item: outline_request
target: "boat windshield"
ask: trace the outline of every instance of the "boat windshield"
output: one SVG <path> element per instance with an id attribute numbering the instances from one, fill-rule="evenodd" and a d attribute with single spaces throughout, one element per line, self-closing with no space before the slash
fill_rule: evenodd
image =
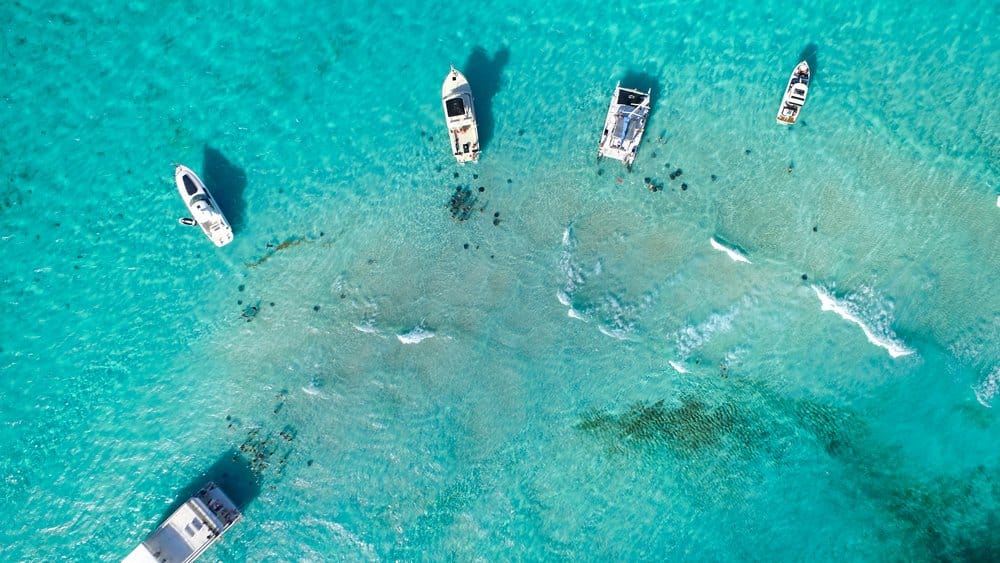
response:
<path id="1" fill-rule="evenodd" d="M 183 179 L 184 185 L 188 195 L 193 195 L 198 192 L 199 188 L 188 174 L 184 174 Z"/>
<path id="2" fill-rule="evenodd" d="M 446 101 L 446 109 L 448 117 L 455 117 L 465 115 L 465 107 L 463 99 L 460 96 Z"/>

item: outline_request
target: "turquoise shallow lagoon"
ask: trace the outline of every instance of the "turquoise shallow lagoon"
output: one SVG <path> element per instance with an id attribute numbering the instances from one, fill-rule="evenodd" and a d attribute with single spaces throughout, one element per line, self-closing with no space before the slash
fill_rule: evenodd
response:
<path id="1" fill-rule="evenodd" d="M 1000 293 L 1000 104 L 1000 8 L 990 2 L 816 2 L 801 8 L 769 0 L 735 5 L 678 3 L 487 2 L 464 7 L 425 3 L 81 3 L 9 1 L 0 6 L 4 60 L 0 293 L 0 558 L 12 561 L 119 560 L 155 528 L 188 488 L 228 460 L 252 459 L 245 518 L 205 555 L 212 560 L 987 560 L 1000 558 Z M 633 171 L 594 158 L 608 100 L 617 81 L 653 90 L 653 114 Z M 438 92 L 451 63 L 466 72 L 476 96 L 484 147 L 480 163 L 460 167 L 449 154 Z M 236 226 L 236 241 L 221 250 L 175 220 L 185 212 L 172 181 L 175 161 L 201 173 Z M 774 122 L 782 90 L 800 55 L 810 59 L 815 75 L 800 122 L 789 129 Z M 476 198 L 472 217 L 459 222 L 447 205 L 458 186 Z M 741 251 L 752 263 L 737 262 L 712 247 L 711 237 Z"/>

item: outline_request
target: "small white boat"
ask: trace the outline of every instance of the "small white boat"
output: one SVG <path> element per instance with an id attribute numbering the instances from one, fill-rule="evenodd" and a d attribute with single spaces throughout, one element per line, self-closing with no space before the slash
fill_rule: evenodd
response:
<path id="1" fill-rule="evenodd" d="M 218 247 L 224 246 L 233 240 L 233 230 L 212 196 L 208 191 L 200 178 L 188 167 L 181 165 L 177 165 L 175 171 L 175 180 L 180 195 L 191 214 L 192 218 L 181 219 L 181 223 L 187 225 L 199 225 L 207 237 Z"/>
<path id="2" fill-rule="evenodd" d="M 478 130 L 471 88 L 464 75 L 452 66 L 444 81 L 442 88 L 442 99 L 452 152 L 459 163 L 463 163 L 477 160 L 480 152 Z"/>
<path id="3" fill-rule="evenodd" d="M 644 93 L 633 89 L 622 88 L 619 81 L 612 97 L 599 146 L 598 160 L 605 156 L 624 162 L 630 171 L 645 130 L 646 123 L 651 109 L 650 103 L 651 89 Z"/>
<path id="4" fill-rule="evenodd" d="M 123 563 L 189 563 L 195 560 L 242 516 L 238 508 L 216 484 L 210 482 L 193 497 L 189 499 L 179 508 L 137 547 L 123 559 Z"/>
<path id="5" fill-rule="evenodd" d="M 790 78 L 777 115 L 777 122 L 780 124 L 786 124 L 790 125 L 795 123 L 799 113 L 806 100 L 811 73 L 810 69 L 806 61 L 801 61 L 793 71 Z"/>

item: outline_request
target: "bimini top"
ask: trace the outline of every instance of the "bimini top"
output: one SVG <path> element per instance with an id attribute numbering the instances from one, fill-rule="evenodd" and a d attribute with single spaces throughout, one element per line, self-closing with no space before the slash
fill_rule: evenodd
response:
<path id="1" fill-rule="evenodd" d="M 442 88 L 442 100 L 452 153 L 459 163 L 478 160 L 480 149 L 477 124 L 474 107 L 471 88 L 463 74 L 452 66 L 444 81 Z"/>
<path id="2" fill-rule="evenodd" d="M 175 171 L 175 179 L 178 190 L 193 219 L 201 228 L 207 237 L 218 247 L 224 246 L 233 240 L 233 232 L 229 223 L 199 177 L 188 167 L 181 165 L 177 165 Z"/>
<path id="3" fill-rule="evenodd" d="M 643 92 L 632 89 L 622 88 L 619 82 L 612 97 L 601 138 L 598 156 L 598 160 L 605 156 L 624 162 L 630 170 L 643 135 L 651 107 L 650 103 L 651 91 Z"/>
<path id="4" fill-rule="evenodd" d="M 188 563 L 194 561 L 234 523 L 242 517 L 239 510 L 224 492 L 214 484 L 210 482 L 195 495 L 180 507 L 134 550 L 123 559 L 123 563 Z"/>

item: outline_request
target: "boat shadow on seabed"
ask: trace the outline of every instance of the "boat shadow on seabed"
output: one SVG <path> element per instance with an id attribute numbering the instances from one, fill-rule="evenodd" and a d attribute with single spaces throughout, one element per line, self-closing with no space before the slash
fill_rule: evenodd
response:
<path id="1" fill-rule="evenodd" d="M 210 481 L 218 485 L 241 511 L 261 493 L 261 479 L 259 474 L 253 470 L 247 458 L 242 455 L 235 449 L 230 449 L 217 459 L 208 469 L 193 477 L 190 482 L 176 493 L 175 500 L 165 511 L 160 521 L 164 520 L 188 500 L 196 495 L 201 488 Z"/>
<path id="2" fill-rule="evenodd" d="M 492 99 L 501 90 L 503 69 L 509 61 L 510 53 L 508 47 L 501 47 L 491 58 L 483 47 L 476 46 L 461 69 L 467 80 L 472 91 L 478 129 L 480 149 L 485 148 L 493 135 L 494 127 L 494 121 L 492 113 Z"/>
<path id="3" fill-rule="evenodd" d="M 218 150 L 205 144 L 203 151 L 203 179 L 206 187 L 218 204 L 222 213 L 226 216 L 235 234 L 241 231 L 244 223 L 245 201 L 243 195 L 247 182 L 247 177 L 245 171 L 232 163 Z"/>
<path id="4" fill-rule="evenodd" d="M 655 106 L 657 98 L 663 95 L 662 85 L 657 76 L 649 74 L 645 72 L 640 72 L 630 69 L 624 75 L 620 81 L 622 87 L 637 90 L 643 92 L 651 91 L 652 105 Z"/>
<path id="5" fill-rule="evenodd" d="M 652 131 L 651 124 L 655 123 L 655 108 L 659 97 L 663 95 L 663 87 L 659 79 L 656 75 L 630 69 L 620 78 L 620 83 L 622 87 L 636 90 L 643 92 L 651 92 L 650 99 L 650 112 L 646 127 L 647 133 Z M 667 136 L 667 131 L 661 131 L 657 133 L 661 139 Z"/>
<path id="6" fill-rule="evenodd" d="M 814 83 L 819 70 L 818 57 L 817 59 L 818 45 L 815 43 L 809 43 L 800 53 L 797 62 L 806 61 L 810 69 L 810 82 Z"/>

